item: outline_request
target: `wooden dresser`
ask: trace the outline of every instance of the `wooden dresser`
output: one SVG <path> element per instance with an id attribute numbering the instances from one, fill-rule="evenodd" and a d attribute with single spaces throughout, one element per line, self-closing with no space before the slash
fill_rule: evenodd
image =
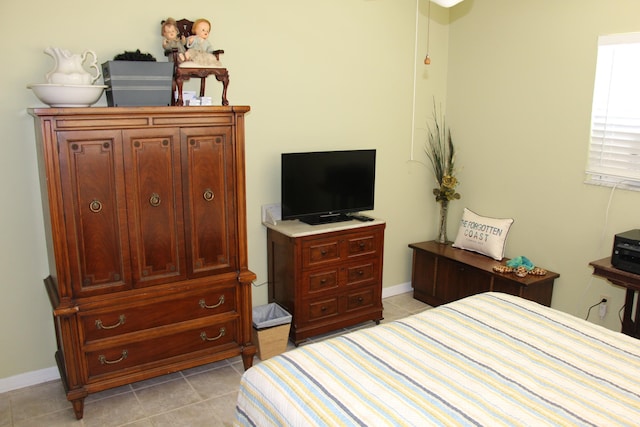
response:
<path id="1" fill-rule="evenodd" d="M 554 281 L 560 275 L 549 270 L 545 276 L 528 275 L 521 278 L 512 273 L 500 273 L 493 271 L 493 266 L 506 263 L 507 257 L 501 262 L 480 254 L 452 247 L 451 244 L 442 244 L 432 241 L 409 244 L 413 251 L 412 286 L 414 290 L 414 298 L 433 306 L 437 306 L 472 295 L 488 291 L 502 292 L 534 301 L 547 306 L 551 304 Z"/>
<path id="2" fill-rule="evenodd" d="M 282 221 L 275 225 L 267 224 L 269 302 L 276 302 L 293 315 L 290 336 L 296 345 L 310 337 L 371 320 L 379 323 L 382 318 L 382 266 L 385 223 L 381 221 L 363 222 L 353 221 L 313 226 L 296 221 Z"/>
<path id="3" fill-rule="evenodd" d="M 246 369 L 251 366 L 256 349 L 252 342 L 251 285 L 256 276 L 248 269 L 245 209 L 244 118 L 249 106 L 217 107 L 50 108 L 28 110 L 34 116 L 50 269 L 45 284 L 53 309 L 58 348 L 56 359 L 68 397 L 78 419 L 83 417 L 84 398 L 90 393 L 240 355 Z"/>

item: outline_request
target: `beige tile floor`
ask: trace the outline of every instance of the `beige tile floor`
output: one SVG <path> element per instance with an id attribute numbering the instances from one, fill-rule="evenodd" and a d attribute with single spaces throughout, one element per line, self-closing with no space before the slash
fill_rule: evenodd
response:
<path id="1" fill-rule="evenodd" d="M 0 427 L 27 427 L 90 426 L 170 427 L 230 426 L 234 417 L 234 407 L 243 367 L 240 357 L 215 363 L 90 395 L 85 400 L 84 419 L 76 420 L 70 404 L 66 399 L 60 380 L 53 381 L 0 394 Z M 411 292 L 383 299 L 385 323 L 424 310 L 428 306 L 412 298 Z M 341 334 L 354 329 L 374 326 L 373 321 L 352 328 L 341 330 L 326 336 L 313 338 L 310 342 Z M 254 363 L 260 363 L 257 357 Z"/>

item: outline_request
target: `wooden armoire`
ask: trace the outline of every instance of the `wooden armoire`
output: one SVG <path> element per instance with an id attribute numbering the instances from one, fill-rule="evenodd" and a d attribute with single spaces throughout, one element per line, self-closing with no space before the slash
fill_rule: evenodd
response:
<path id="1" fill-rule="evenodd" d="M 53 310 L 57 346 L 56 359 L 66 392 L 78 419 L 83 417 L 84 399 L 88 394 L 207 363 L 241 355 L 245 369 L 251 366 L 256 349 L 252 342 L 251 285 L 256 276 L 248 269 L 245 201 L 244 118 L 248 106 L 215 107 L 46 108 L 28 110 L 34 118 L 49 259 L 50 274 L 44 281 Z"/>

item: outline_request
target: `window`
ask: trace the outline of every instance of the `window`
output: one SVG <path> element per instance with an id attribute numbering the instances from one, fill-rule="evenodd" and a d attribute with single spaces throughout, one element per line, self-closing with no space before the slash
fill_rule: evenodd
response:
<path id="1" fill-rule="evenodd" d="M 587 170 L 587 183 L 611 186 L 619 186 L 640 191 L 640 32 L 615 35 L 601 36 L 598 40 L 598 51 L 592 111 L 591 132 Z"/>

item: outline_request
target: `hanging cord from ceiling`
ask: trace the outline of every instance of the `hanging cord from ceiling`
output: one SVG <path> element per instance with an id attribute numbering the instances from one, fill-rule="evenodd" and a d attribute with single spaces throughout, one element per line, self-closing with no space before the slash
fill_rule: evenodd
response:
<path id="1" fill-rule="evenodd" d="M 428 65 L 431 63 L 430 54 L 429 56 L 430 35 L 431 12 L 431 1 L 429 1 L 428 4 L 428 12 L 427 33 L 427 37 L 426 56 L 424 60 L 424 65 Z"/>

